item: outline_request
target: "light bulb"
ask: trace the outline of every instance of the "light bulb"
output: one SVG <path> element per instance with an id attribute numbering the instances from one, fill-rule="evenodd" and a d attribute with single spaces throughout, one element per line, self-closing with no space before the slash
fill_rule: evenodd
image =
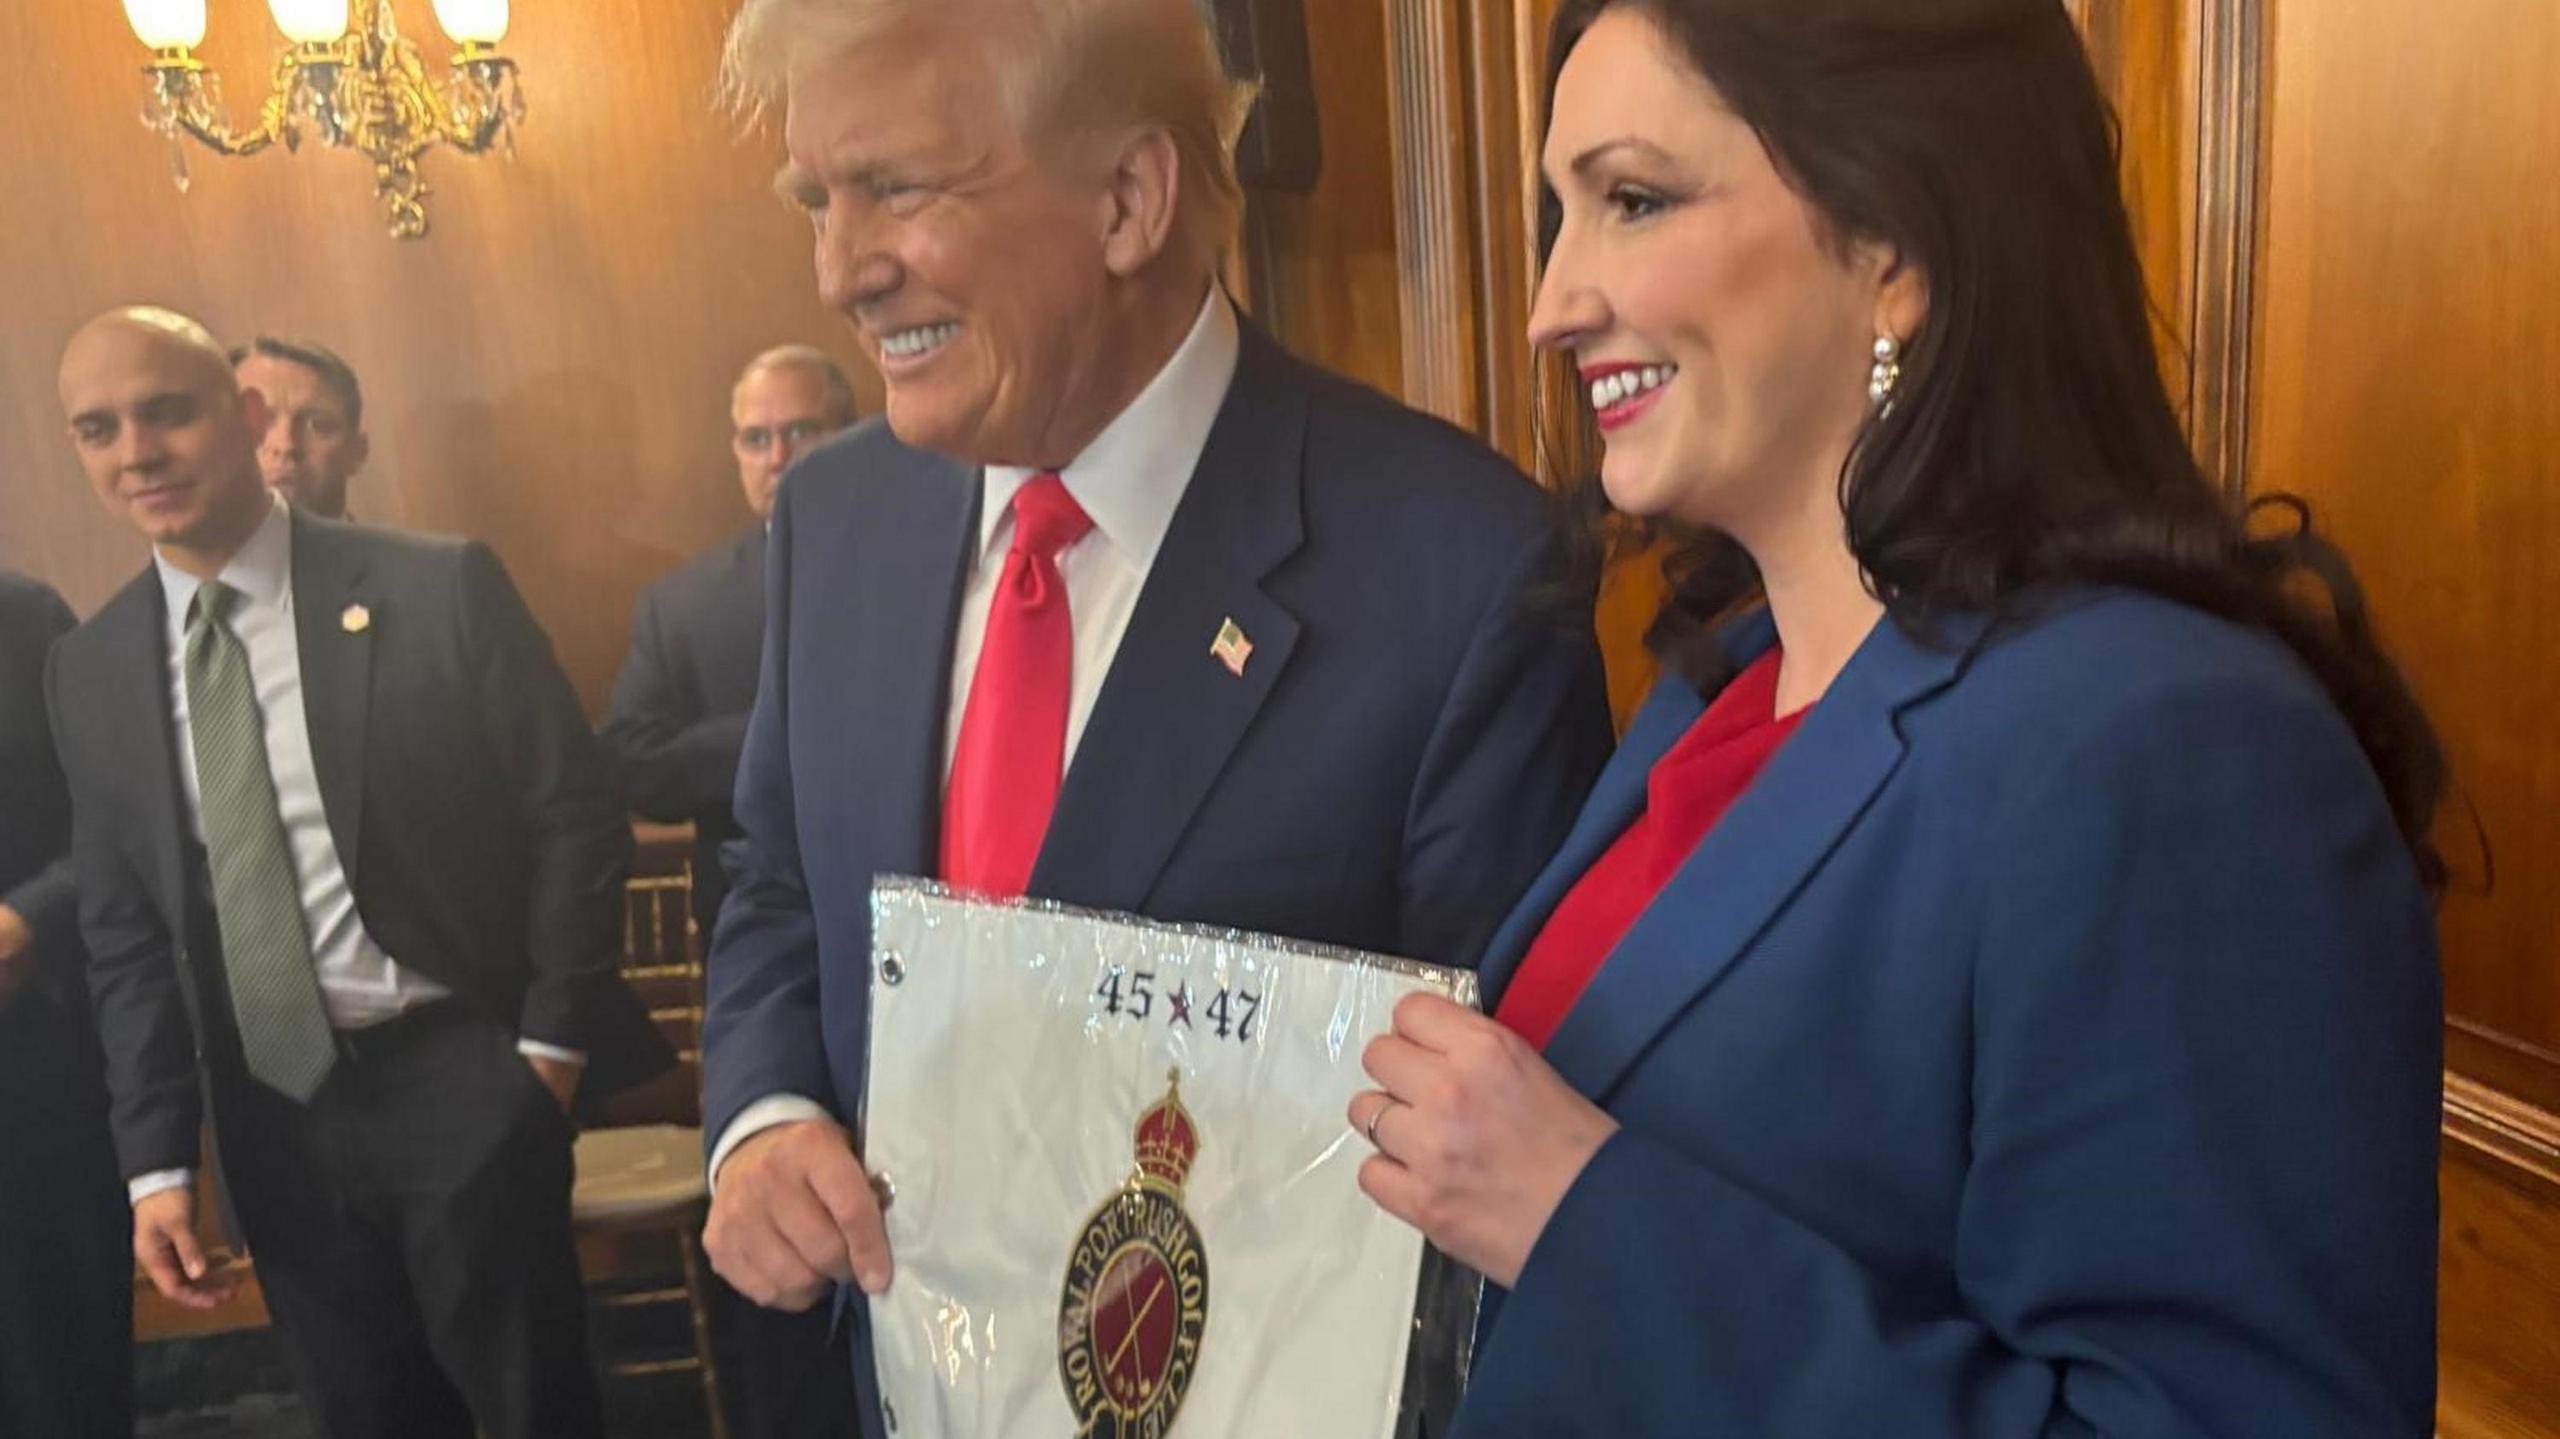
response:
<path id="1" fill-rule="evenodd" d="M 303 44 L 328 44 L 341 39 L 348 27 L 348 0 L 269 0 L 270 9 L 279 28 L 290 39 Z"/>
<path id="2" fill-rule="evenodd" d="M 205 0 L 124 0 L 124 7 L 130 24 L 139 39 L 153 49 L 191 48 L 202 42 L 207 25 Z"/>
<path id="3" fill-rule="evenodd" d="M 459 44 L 476 44 L 494 47 L 504 38 L 510 23 L 509 0 L 434 0 L 434 8 L 441 26 L 449 37 Z"/>

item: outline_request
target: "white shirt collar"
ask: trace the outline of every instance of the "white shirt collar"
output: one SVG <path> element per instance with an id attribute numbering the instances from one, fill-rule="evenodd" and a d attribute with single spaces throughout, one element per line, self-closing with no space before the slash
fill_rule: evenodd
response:
<path id="1" fill-rule="evenodd" d="M 281 497 L 271 497 L 270 513 L 219 572 L 220 581 L 241 593 L 246 603 L 269 605 L 284 603 L 290 594 L 292 533 L 288 509 Z M 196 577 L 173 565 L 155 549 L 153 559 L 167 603 L 167 613 L 172 630 L 182 632 L 191 605 L 202 584 Z"/>
<path id="2" fill-rule="evenodd" d="M 1240 351 L 1240 328 L 1232 306 L 1214 283 L 1187 338 L 1149 384 L 1061 474 L 1062 481 L 1111 547 L 1142 572 L 1149 569 L 1194 471 L 1233 379 Z M 978 559 L 985 561 L 1008 517 L 1011 498 L 1036 470 L 990 465 L 985 470 Z"/>

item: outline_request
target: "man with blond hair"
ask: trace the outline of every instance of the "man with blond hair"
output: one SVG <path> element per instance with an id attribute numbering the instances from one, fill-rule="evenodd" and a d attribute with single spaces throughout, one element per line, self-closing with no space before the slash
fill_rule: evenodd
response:
<path id="1" fill-rule="evenodd" d="M 1531 613 L 1553 578 L 1553 550 L 1537 490 L 1468 436 L 1295 359 L 1240 320 L 1216 279 L 1242 210 L 1229 150 L 1245 103 L 1194 0 L 748 0 L 729 36 L 728 81 L 748 105 L 781 104 L 788 161 L 778 187 L 810 214 L 821 293 L 846 318 L 886 381 L 886 413 L 804 458 L 775 505 L 762 679 L 740 766 L 732 890 L 710 958 L 704 1104 L 716 1196 L 705 1239 L 719 1270 L 760 1303 L 804 1309 L 833 1292 L 883 1292 L 895 1273 L 876 1201 L 845 1125 L 863 1099 L 871 876 L 926 873 L 964 889 L 1251 929 L 1465 965 L 1561 839 L 1611 740 L 1589 626 Z M 842 1307 L 867 1434 L 882 1435 L 864 1305 Z"/>

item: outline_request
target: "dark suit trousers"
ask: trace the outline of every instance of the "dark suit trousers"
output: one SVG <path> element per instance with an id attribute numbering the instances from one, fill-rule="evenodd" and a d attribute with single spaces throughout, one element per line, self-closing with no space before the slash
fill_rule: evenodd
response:
<path id="1" fill-rule="evenodd" d="M 132 1311 L 130 1223 L 107 1129 L 104 1093 L 94 1048 L 80 1019 L 66 1017 L 33 986 L 0 1014 L 0 1176 L 0 1439 L 129 1439 L 132 1432 Z"/>
<path id="2" fill-rule="evenodd" d="M 730 1304 L 744 1384 L 748 1434 L 754 1439 L 848 1439 L 858 1433 L 852 1372 L 844 1339 L 834 1331 L 832 1303 L 823 1301 L 808 1311 L 795 1313 L 762 1308 L 721 1284 L 720 1289 Z"/>
<path id="3" fill-rule="evenodd" d="M 471 1439 L 474 1419 L 488 1439 L 591 1439 L 602 1427 L 569 1214 L 571 1127 L 501 1028 L 448 1001 L 350 1038 L 351 1051 L 307 1109 L 245 1080 L 223 1084 L 215 1124 L 241 1225 L 297 1384 L 333 1439 Z"/>

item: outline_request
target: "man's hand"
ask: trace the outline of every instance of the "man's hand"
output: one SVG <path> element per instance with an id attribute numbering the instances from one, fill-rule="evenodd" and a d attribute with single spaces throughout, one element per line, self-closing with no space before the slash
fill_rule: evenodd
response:
<path id="1" fill-rule="evenodd" d="M 24 917 L 11 907 L 0 903 L 0 1009 L 5 1009 L 34 975 L 34 934 Z"/>
<path id="2" fill-rule="evenodd" d="M 747 1298 L 768 1308 L 802 1311 L 817 1303 L 836 1283 L 855 1282 L 871 1296 L 886 1292 L 894 1272 L 880 1209 L 871 1184 L 843 1128 L 825 1119 L 780 1124 L 752 1135 L 731 1150 L 721 1167 L 703 1242 L 716 1270 Z"/>
<path id="3" fill-rule="evenodd" d="M 524 1058 L 539 1080 L 552 1095 L 564 1113 L 570 1113 L 583 1070 L 579 1064 L 539 1055 L 525 1054 Z"/>
<path id="4" fill-rule="evenodd" d="M 227 1266 L 209 1263 L 197 1240 L 194 1225 L 194 1196 L 191 1188 L 179 1187 L 149 1194 L 133 1205 L 133 1248 L 136 1260 L 161 1294 L 174 1303 L 191 1310 L 210 1310 L 229 1298 L 238 1286 L 239 1276 Z"/>

